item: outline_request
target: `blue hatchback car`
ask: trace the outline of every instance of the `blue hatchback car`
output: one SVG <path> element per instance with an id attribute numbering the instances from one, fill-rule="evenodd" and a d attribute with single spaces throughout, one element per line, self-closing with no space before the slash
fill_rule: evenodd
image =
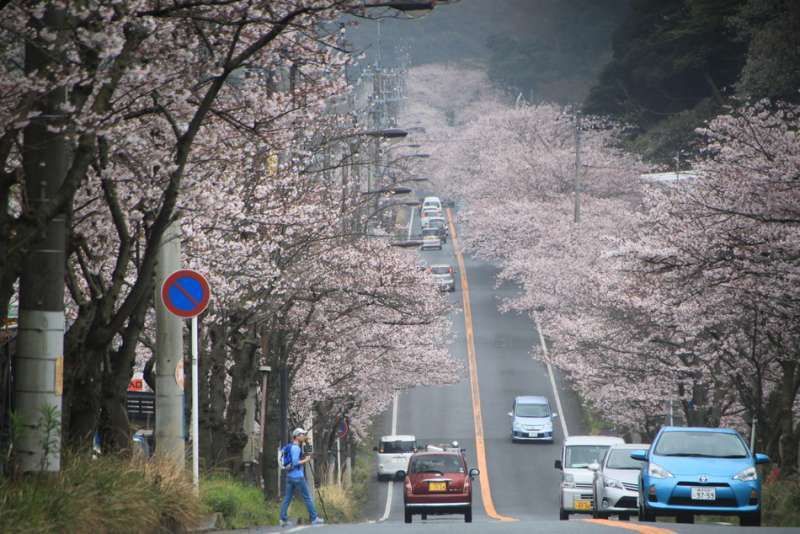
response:
<path id="1" fill-rule="evenodd" d="M 741 525 L 759 526 L 761 522 L 761 486 L 756 465 L 770 462 L 765 454 L 753 454 L 736 430 L 717 428 L 663 427 L 648 450 L 633 451 L 630 457 L 644 462 L 640 478 L 639 521 L 652 521 L 659 515 L 677 516 L 678 522 L 693 522 L 695 514 L 739 515 Z"/>

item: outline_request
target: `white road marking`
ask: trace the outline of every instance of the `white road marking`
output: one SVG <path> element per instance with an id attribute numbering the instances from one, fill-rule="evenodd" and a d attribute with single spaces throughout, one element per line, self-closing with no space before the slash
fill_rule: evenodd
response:
<path id="1" fill-rule="evenodd" d="M 558 412 L 558 418 L 560 421 L 564 437 L 565 438 L 569 437 L 565 415 L 556 383 L 553 370 L 551 364 L 547 362 L 548 354 L 546 343 L 542 333 L 538 318 L 534 315 L 534 319 L 541 347 L 544 354 L 545 362 L 549 377 L 550 382 L 554 395 Z"/>
<path id="2" fill-rule="evenodd" d="M 394 481 L 390 479 L 387 490 L 387 495 L 384 512 L 379 521 L 380 522 L 386 521 L 390 515 L 393 498 Z M 396 391 L 393 396 L 392 407 L 391 434 L 395 435 L 397 431 L 398 403 L 398 394 Z M 412 223 L 413 221 L 413 210 L 412 212 Z M 411 230 L 409 226 L 409 235 Z"/>

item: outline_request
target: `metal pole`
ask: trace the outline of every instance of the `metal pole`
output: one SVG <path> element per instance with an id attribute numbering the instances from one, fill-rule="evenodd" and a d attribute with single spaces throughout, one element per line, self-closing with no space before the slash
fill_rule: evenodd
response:
<path id="1" fill-rule="evenodd" d="M 575 163 L 574 186 L 574 223 L 580 223 L 580 181 L 581 159 L 581 116 L 579 112 L 576 114 L 575 129 Z"/>
<path id="2" fill-rule="evenodd" d="M 165 230 L 158 253 L 156 269 L 155 299 L 156 323 L 156 368 L 155 372 L 156 388 L 155 454 L 162 458 L 170 458 L 182 467 L 185 462 L 184 412 L 183 365 L 183 322 L 181 318 L 169 312 L 164 305 L 161 298 L 161 290 L 163 283 L 170 274 L 181 268 L 180 230 L 178 224 L 174 222 Z"/>
<path id="3" fill-rule="evenodd" d="M 754 416 L 752 420 L 751 434 L 750 441 L 750 447 L 752 453 L 755 450 L 756 434 L 758 420 L 757 416 Z"/>
<path id="4" fill-rule="evenodd" d="M 288 441 L 289 437 L 288 420 L 288 370 L 284 364 L 280 369 L 279 380 L 279 393 L 280 397 L 279 401 L 280 417 L 280 434 L 281 446 Z M 280 479 L 279 494 L 283 496 L 285 478 L 279 475 Z"/>
<path id="5" fill-rule="evenodd" d="M 336 443 L 336 447 L 337 469 L 337 483 L 340 488 L 342 484 L 341 456 L 341 448 L 340 439 L 337 435 Z"/>
<path id="6" fill-rule="evenodd" d="M 198 398 L 199 394 L 198 365 L 198 325 L 197 316 L 191 317 L 191 352 L 192 374 L 192 457 L 193 479 L 195 491 L 199 495 L 199 403 Z"/>
<path id="7" fill-rule="evenodd" d="M 261 463 L 263 486 L 265 497 L 267 496 L 267 463 L 269 460 L 267 453 L 269 449 L 266 438 L 267 410 L 268 371 L 262 371 L 261 398 L 260 427 Z"/>
<path id="8" fill-rule="evenodd" d="M 673 401 L 671 398 L 669 401 L 669 424 L 670 426 L 674 426 L 674 418 Z"/>
<path id="9" fill-rule="evenodd" d="M 64 297 L 66 234 L 66 219 L 64 214 L 59 214 L 47 223 L 38 239 L 34 240 L 23 263 L 20 280 L 19 315 L 14 391 L 15 410 L 27 429 L 15 441 L 17 467 L 22 471 L 60 471 L 61 421 L 64 364 L 63 347 L 65 322 Z M 34 108 L 42 114 L 32 119 L 23 131 L 22 160 L 25 176 L 25 192 L 34 214 L 50 203 L 62 185 L 66 173 L 68 157 L 64 134 L 50 127 L 60 126 L 61 105 L 66 102 L 66 89 L 59 87 L 47 94 Z M 41 42 L 29 41 L 25 49 L 25 72 L 47 73 L 60 59 Z M 45 29 L 61 32 L 64 22 L 64 11 L 48 6 L 42 24 Z"/>

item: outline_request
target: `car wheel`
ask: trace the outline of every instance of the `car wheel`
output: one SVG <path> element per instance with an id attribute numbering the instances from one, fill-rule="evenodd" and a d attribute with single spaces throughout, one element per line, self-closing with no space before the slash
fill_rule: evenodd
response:
<path id="1" fill-rule="evenodd" d="M 427 520 L 427 514 L 423 513 L 422 515 L 421 513 L 421 520 Z"/>
<path id="2" fill-rule="evenodd" d="M 464 520 L 467 524 L 472 522 L 472 507 L 470 506 L 465 512 L 464 516 Z"/>
<path id="3" fill-rule="evenodd" d="M 569 515 L 565 510 L 561 509 L 559 511 L 559 519 L 562 520 L 567 520 L 569 519 Z"/>
<path id="4" fill-rule="evenodd" d="M 405 523 L 412 523 L 412 514 L 410 511 L 406 510 L 405 511 L 405 515 L 404 519 Z"/>
<path id="5" fill-rule="evenodd" d="M 744 526 L 757 527 L 761 526 L 761 512 L 760 510 L 754 513 L 744 514 L 740 516 L 740 526 Z"/>
<path id="6" fill-rule="evenodd" d="M 694 516 L 691 514 L 678 514 L 676 518 L 676 523 L 689 524 L 693 524 L 694 522 Z"/>
<path id="7" fill-rule="evenodd" d="M 655 522 L 655 514 L 647 510 L 646 504 L 640 504 L 639 515 L 639 522 Z"/>
<path id="8" fill-rule="evenodd" d="M 385 476 L 380 474 L 377 474 L 377 480 L 378 482 L 382 482 L 386 480 Z"/>

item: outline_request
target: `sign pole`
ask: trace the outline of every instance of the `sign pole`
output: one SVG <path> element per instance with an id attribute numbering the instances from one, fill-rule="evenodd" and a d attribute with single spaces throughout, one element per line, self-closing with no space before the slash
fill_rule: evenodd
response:
<path id="1" fill-rule="evenodd" d="M 193 480 L 195 492 L 199 494 L 199 402 L 198 398 L 199 394 L 198 365 L 198 325 L 197 316 L 191 317 L 191 354 L 192 376 L 192 440 L 193 448 L 192 452 L 193 474 Z"/>
<path id="2" fill-rule="evenodd" d="M 341 487 L 342 478 L 341 461 L 341 454 L 340 439 L 337 435 L 336 442 L 337 468 L 337 484 Z"/>

